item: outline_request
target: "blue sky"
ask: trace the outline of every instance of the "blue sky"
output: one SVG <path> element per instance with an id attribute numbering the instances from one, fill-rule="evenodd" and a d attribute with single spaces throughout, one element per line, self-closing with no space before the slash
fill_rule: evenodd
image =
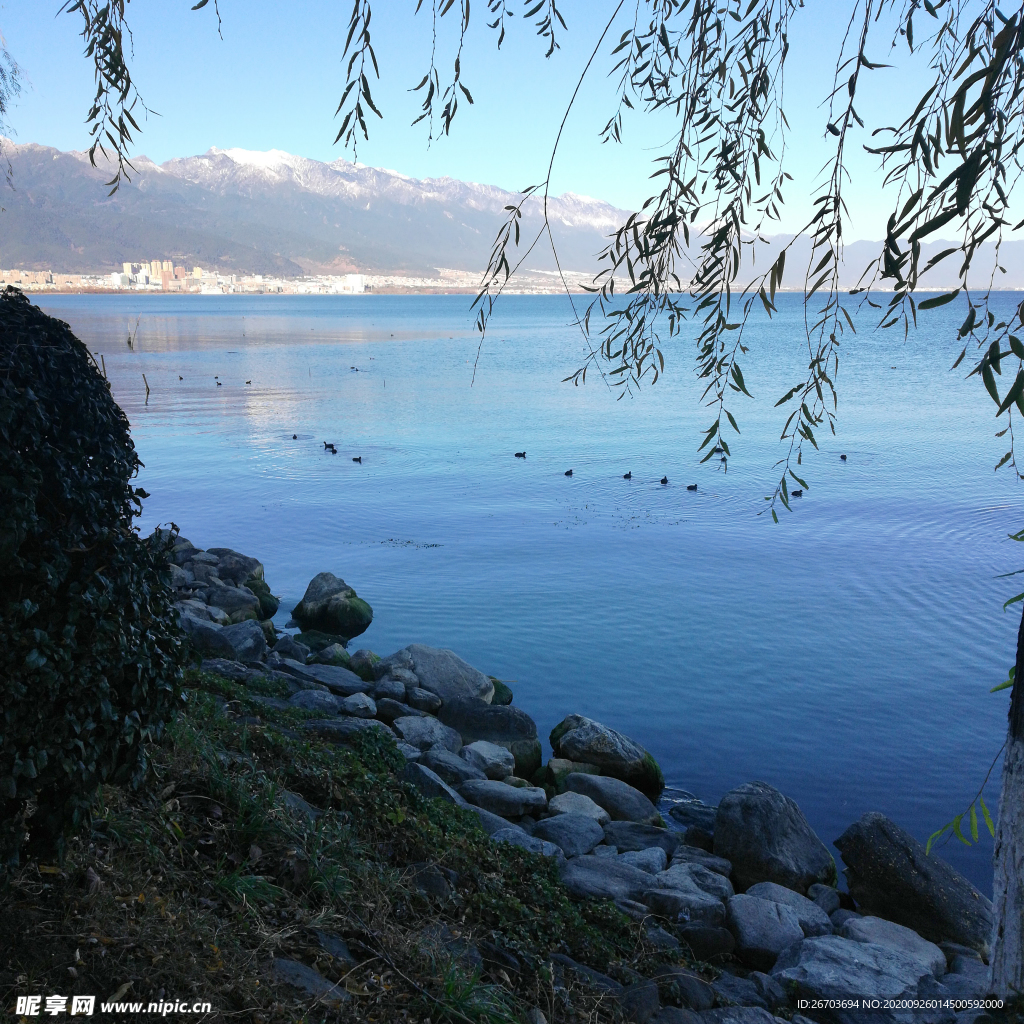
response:
<path id="1" fill-rule="evenodd" d="M 191 12 L 192 0 L 134 0 L 129 9 L 134 35 L 134 78 L 151 113 L 136 148 L 158 162 L 219 148 L 279 149 L 326 161 L 352 156 L 332 144 L 337 126 L 333 116 L 344 80 L 341 56 L 351 4 L 337 0 L 220 0 L 224 39 L 218 37 L 212 2 L 203 11 Z M 608 0 L 562 0 L 568 31 L 560 34 L 561 49 L 549 60 L 532 26 L 516 18 L 499 54 L 495 34 L 486 29 L 486 3 L 476 0 L 462 74 L 476 102 L 462 105 L 451 135 L 428 146 L 425 124 L 409 126 L 418 112 L 419 95 L 408 91 L 425 73 L 431 40 L 430 9 L 414 17 L 415 0 L 377 0 L 372 27 L 382 77 L 374 92 L 385 120 L 372 119 L 370 140 L 359 149 L 359 161 L 417 177 L 451 176 L 517 190 L 542 178 L 566 103 L 614 4 Z M 77 16 L 58 15 L 60 0 L 9 0 L 0 4 L 0 32 L 27 76 L 27 88 L 10 115 L 17 142 L 37 142 L 66 150 L 87 148 L 84 119 L 94 88 L 91 67 L 82 55 Z M 628 120 L 624 146 L 601 145 L 596 136 L 609 115 L 613 97 L 607 52 L 597 60 L 569 120 L 556 165 L 553 190 L 588 194 L 627 209 L 637 208 L 650 192 L 651 159 L 673 131 L 670 120 L 640 115 Z M 782 230 L 797 230 L 809 214 L 817 174 L 828 153 L 824 140 L 825 110 L 818 105 L 828 90 L 850 0 L 810 0 L 794 21 L 787 81 L 791 185 Z M 881 192 L 876 158 L 854 154 L 848 239 L 881 237 L 890 207 Z M 901 120 L 922 80 L 912 69 L 876 71 L 863 82 L 861 113 L 870 126 Z M 457 4 L 440 23 L 442 69 L 449 63 L 447 43 L 455 31 Z M 879 30 L 872 60 L 905 59 L 905 48 L 890 56 L 885 32 Z M 857 147 L 869 137 L 859 131 Z"/>

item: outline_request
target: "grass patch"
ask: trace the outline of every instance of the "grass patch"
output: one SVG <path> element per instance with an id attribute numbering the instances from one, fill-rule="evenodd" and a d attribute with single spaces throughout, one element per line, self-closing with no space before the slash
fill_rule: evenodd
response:
<path id="1" fill-rule="evenodd" d="M 552 862 L 486 838 L 472 813 L 424 797 L 398 777 L 405 761 L 387 739 L 371 733 L 344 747 L 306 739 L 298 729 L 312 713 L 268 708 L 258 698 L 287 695 L 280 684 L 264 680 L 247 687 L 207 674 L 187 674 L 181 710 L 152 754 L 149 776 L 139 789 L 108 787 L 102 791 L 90 831 L 71 841 L 61 864 L 26 863 L 0 892 L 0 924 L 8 947 L 0 963 L 0 1005 L 5 1012 L 19 994 L 96 995 L 98 1003 L 128 984 L 124 1000 L 209 1000 L 216 1019 L 247 1021 L 348 1021 L 513 1024 L 538 1005 L 552 1022 L 596 1024 L 613 1018 L 612 1008 L 585 992 L 558 995 L 546 957 L 557 951 L 626 981 L 679 958 L 648 946 L 639 928 L 608 903 L 579 903 L 568 898 Z M 270 967 L 275 957 L 299 962 L 337 986 L 334 1001 L 316 999 L 280 982 Z M 519 967 L 474 958 L 477 943 L 494 943 Z M 321 939 L 325 933 L 341 941 L 351 957 Z"/>

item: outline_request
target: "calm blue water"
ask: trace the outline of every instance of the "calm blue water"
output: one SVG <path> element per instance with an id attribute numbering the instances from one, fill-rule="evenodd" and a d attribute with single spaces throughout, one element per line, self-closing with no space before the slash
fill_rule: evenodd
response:
<path id="1" fill-rule="evenodd" d="M 172 520 L 199 547 L 228 546 L 259 557 L 282 604 L 281 625 L 313 575 L 327 569 L 345 578 L 375 609 L 372 627 L 355 644 L 385 654 L 414 641 L 452 648 L 479 668 L 507 680 L 544 735 L 568 712 L 583 712 L 638 738 L 657 756 L 669 781 L 711 802 L 742 781 L 765 779 L 796 799 L 827 844 L 866 810 L 883 810 L 922 839 L 970 801 L 1003 739 L 1007 694 L 988 694 L 1012 662 L 1018 619 L 1000 610 L 1014 583 L 994 577 L 1024 565 L 1024 550 L 1005 538 L 1023 525 L 1024 500 L 1011 474 L 991 470 L 1002 453 L 991 404 L 977 383 L 951 372 L 955 312 L 936 311 L 909 341 L 868 329 L 844 342 L 838 436 L 804 461 L 810 489 L 778 526 L 760 514 L 771 489 L 781 423 L 773 402 L 800 378 L 800 302 L 784 295 L 776 322 L 753 328 L 745 377 L 757 400 L 735 403 L 741 429 L 727 475 L 698 460 L 696 445 L 707 422 L 687 345 L 668 350 L 668 372 L 654 388 L 620 402 L 596 376 L 580 389 L 561 382 L 584 352 L 564 297 L 504 299 L 470 388 L 477 343 L 466 297 L 265 297 L 48 296 L 38 300 L 103 355 L 115 396 L 128 414 L 145 469 L 145 530 Z M 990 840 L 972 850 L 949 844 L 943 853 L 985 890 L 990 887 Z M 135 353 L 122 340 L 140 315 Z M 995 811 L 998 771 L 986 794 Z"/>

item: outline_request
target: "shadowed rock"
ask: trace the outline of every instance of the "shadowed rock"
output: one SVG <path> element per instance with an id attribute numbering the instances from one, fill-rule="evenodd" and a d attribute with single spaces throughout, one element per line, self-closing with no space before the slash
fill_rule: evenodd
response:
<path id="1" fill-rule="evenodd" d="M 950 940 L 971 947 L 986 955 L 992 929 L 992 903 L 949 864 L 934 854 L 928 854 L 920 842 L 885 816 L 875 812 L 866 814 L 843 833 L 834 843 L 843 856 L 850 893 L 865 913 L 884 918 L 906 926 L 932 942 Z"/>
<path id="2" fill-rule="evenodd" d="M 830 854 L 813 831 L 796 803 L 765 782 L 753 782 L 737 787 L 722 798 L 716 816 L 714 835 L 714 853 L 730 861 L 733 867 L 733 881 L 740 892 L 759 882 L 771 881 L 804 894 L 812 883 L 834 881 L 835 865 Z"/>
<path id="3" fill-rule="evenodd" d="M 308 586 L 302 599 L 291 613 L 304 630 L 314 629 L 348 638 L 358 636 L 366 630 L 372 621 L 373 613 L 368 603 L 358 597 L 353 589 L 342 580 L 327 571 L 314 577 Z"/>

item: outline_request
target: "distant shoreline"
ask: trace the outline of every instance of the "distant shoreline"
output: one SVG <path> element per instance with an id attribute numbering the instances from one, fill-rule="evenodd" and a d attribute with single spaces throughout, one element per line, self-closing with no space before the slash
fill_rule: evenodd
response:
<path id="1" fill-rule="evenodd" d="M 449 295 L 476 296 L 480 290 L 465 288 L 408 288 L 388 287 L 369 290 L 359 293 L 293 292 L 259 291 L 207 293 L 194 292 L 91 288 L 67 289 L 45 288 L 21 288 L 28 296 L 49 295 L 129 295 L 134 297 L 215 298 L 250 298 L 255 297 L 288 298 L 300 297 L 318 299 L 339 297 L 357 299 L 383 295 L 390 296 L 444 296 Z M 550 296 L 567 294 L 564 289 L 540 290 L 522 290 L 506 289 L 502 294 L 506 296 Z M 951 290 L 944 287 L 915 288 L 914 295 L 940 294 Z M 777 294 L 803 294 L 803 288 L 777 288 Z M 993 294 L 1024 292 L 1023 287 L 993 289 Z M 570 288 L 569 295 L 584 297 L 595 293 Z M 881 293 L 880 288 L 875 294 Z"/>

